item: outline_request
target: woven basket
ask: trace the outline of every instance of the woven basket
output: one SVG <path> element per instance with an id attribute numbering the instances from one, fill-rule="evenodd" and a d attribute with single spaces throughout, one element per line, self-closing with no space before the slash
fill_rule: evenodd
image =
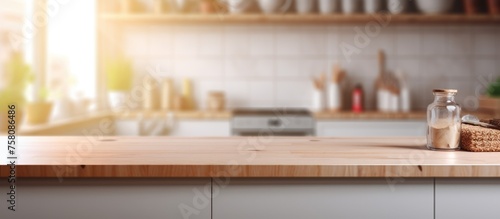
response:
<path id="1" fill-rule="evenodd" d="M 491 129 L 472 125 L 462 124 L 461 133 L 461 149 L 474 152 L 500 152 L 500 130 Z"/>

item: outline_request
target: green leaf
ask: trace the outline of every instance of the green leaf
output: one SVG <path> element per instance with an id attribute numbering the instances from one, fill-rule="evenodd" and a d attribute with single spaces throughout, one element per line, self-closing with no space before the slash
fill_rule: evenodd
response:
<path id="1" fill-rule="evenodd" d="M 500 97 L 500 81 L 499 81 L 491 83 L 488 87 L 487 90 L 487 92 L 488 96 L 493 97 Z"/>

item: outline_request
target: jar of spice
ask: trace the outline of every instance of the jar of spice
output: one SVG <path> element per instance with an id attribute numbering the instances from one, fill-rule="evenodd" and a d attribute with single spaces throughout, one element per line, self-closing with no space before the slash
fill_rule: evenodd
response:
<path id="1" fill-rule="evenodd" d="M 217 91 L 213 91 L 208 93 L 207 104 L 207 110 L 212 111 L 223 111 L 225 107 L 225 96 L 223 92 Z"/>
<path id="2" fill-rule="evenodd" d="M 433 93 L 435 97 L 434 102 L 427 107 L 427 121 L 428 125 L 427 142 L 427 148 L 431 150 L 460 150 L 460 139 L 461 121 L 460 117 L 461 109 L 459 105 L 455 101 L 455 96 L 458 90 L 446 89 L 434 89 Z"/>

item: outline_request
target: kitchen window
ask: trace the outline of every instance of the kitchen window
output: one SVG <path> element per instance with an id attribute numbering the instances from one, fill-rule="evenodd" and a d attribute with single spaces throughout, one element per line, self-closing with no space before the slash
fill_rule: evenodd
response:
<path id="1" fill-rule="evenodd" d="M 46 93 L 44 97 L 54 103 L 53 120 L 82 115 L 96 99 L 97 78 L 96 62 L 96 1 L 62 0 L 31 0 L 26 2 L 27 13 L 23 25 L 29 24 L 33 25 L 35 34 L 30 37 L 25 37 L 24 42 L 27 61 L 33 67 L 34 81 L 33 85 L 29 87 L 27 94 L 27 100 L 40 100 L 40 93 Z M 72 105 L 78 112 L 72 112 L 71 108 L 61 109 L 61 105 Z"/>

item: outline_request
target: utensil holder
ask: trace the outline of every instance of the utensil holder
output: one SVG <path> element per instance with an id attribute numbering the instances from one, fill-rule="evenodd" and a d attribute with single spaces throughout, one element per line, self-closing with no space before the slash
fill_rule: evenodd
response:
<path id="1" fill-rule="evenodd" d="M 342 98 L 340 85 L 336 83 L 330 83 L 328 87 L 328 106 L 329 110 L 334 111 L 340 111 L 342 108 Z"/>
<path id="2" fill-rule="evenodd" d="M 313 92 L 312 105 L 312 110 L 315 111 L 324 111 L 326 107 L 325 106 L 325 92 L 322 90 L 316 89 L 315 88 Z"/>

